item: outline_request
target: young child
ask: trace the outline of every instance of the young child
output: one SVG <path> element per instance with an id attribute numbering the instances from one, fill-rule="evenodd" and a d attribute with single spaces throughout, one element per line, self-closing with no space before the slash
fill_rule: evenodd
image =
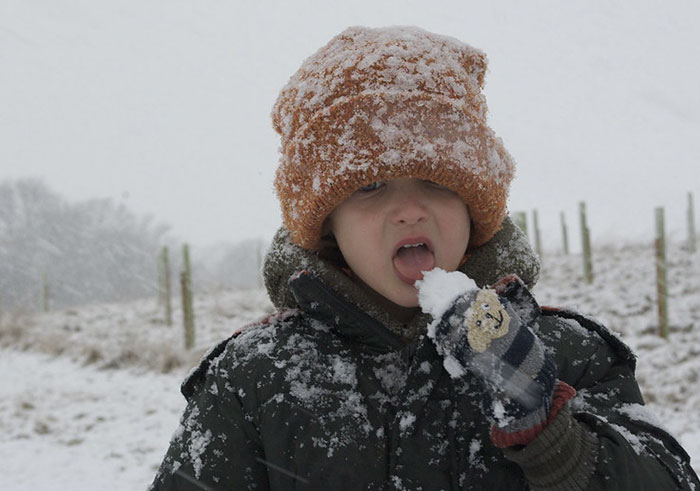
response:
<path id="1" fill-rule="evenodd" d="M 316 489 L 479 490 L 700 489 L 686 453 L 671 436 L 645 416 L 642 397 L 634 377 L 635 358 L 628 348 L 599 323 L 574 312 L 540 307 L 527 289 L 537 281 L 539 265 L 522 233 L 506 217 L 506 198 L 514 170 L 513 160 L 486 124 L 487 107 L 482 92 L 487 61 L 483 53 L 454 39 L 411 28 L 348 28 L 306 61 L 283 89 L 273 111 L 274 126 L 281 136 L 281 160 L 275 183 L 285 221 L 268 252 L 264 271 L 268 292 L 278 312 L 214 347 L 181 388 L 189 402 L 151 490 Z"/>

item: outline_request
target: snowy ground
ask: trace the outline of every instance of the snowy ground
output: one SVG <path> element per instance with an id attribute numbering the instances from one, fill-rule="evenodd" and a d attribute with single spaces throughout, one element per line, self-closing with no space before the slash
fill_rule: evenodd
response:
<path id="1" fill-rule="evenodd" d="M 0 437 L 0 490 L 96 489 L 125 490 L 144 489 L 152 479 L 185 404 L 177 389 L 184 375 L 207 347 L 253 319 L 264 316 L 271 308 L 262 291 L 235 292 L 214 292 L 196 297 L 197 347 L 191 354 L 183 350 L 179 311 L 175 310 L 176 327 L 165 326 L 153 299 L 121 305 L 99 305 L 35 316 L 5 316 L 0 327 Z M 647 402 L 692 456 L 695 469 L 700 471 L 700 395 L 696 389 L 700 372 L 700 253 L 692 256 L 674 246 L 669 250 L 671 340 L 663 341 L 656 334 L 655 288 L 653 254 L 649 246 L 629 245 L 622 247 L 597 248 L 594 259 L 595 283 L 591 286 L 582 285 L 580 256 L 545 255 L 543 277 L 534 291 L 542 305 L 572 306 L 601 320 L 621 335 L 639 355 L 638 377 Z"/>
<path id="2" fill-rule="evenodd" d="M 0 371 L 4 380 L 0 387 L 0 460 L 4 469 L 0 476 L 0 490 L 143 490 L 152 477 L 184 405 L 176 389 L 181 374 L 166 375 L 125 370 L 100 370 L 93 366 L 86 367 L 64 358 L 57 358 L 42 354 L 2 350 L 0 354 Z"/>
<path id="3" fill-rule="evenodd" d="M 131 491 L 146 488 L 155 474 L 185 404 L 178 387 L 186 374 L 210 345 L 272 309 L 263 291 L 234 292 L 214 292 L 196 297 L 197 344 L 192 352 L 184 351 L 180 312 L 175 305 L 175 326 L 167 327 L 153 299 L 126 304 L 98 305 L 34 316 L 14 316 L 3 321 L 0 330 L 0 458 L 3 470 L 0 474 L 0 490 L 96 490 Z"/>

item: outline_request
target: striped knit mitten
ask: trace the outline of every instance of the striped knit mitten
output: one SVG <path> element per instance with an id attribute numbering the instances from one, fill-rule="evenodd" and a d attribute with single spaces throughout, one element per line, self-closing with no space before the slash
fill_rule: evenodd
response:
<path id="1" fill-rule="evenodd" d="M 461 377 L 467 372 L 474 374 L 482 381 L 486 389 L 482 406 L 485 416 L 492 425 L 491 437 L 495 444 L 502 447 L 528 444 L 539 434 L 553 415 L 552 407 L 556 384 L 557 368 L 551 356 L 547 354 L 540 340 L 519 318 L 506 299 L 501 298 L 492 290 L 473 287 L 459 293 L 455 299 L 454 292 L 444 288 L 437 297 L 441 297 L 442 306 L 431 305 L 430 295 L 426 295 L 423 286 L 436 284 L 435 272 L 425 274 L 423 284 L 419 284 L 419 300 L 424 311 L 433 314 L 434 321 L 429 327 L 428 335 L 434 342 L 438 351 L 444 358 L 444 366 L 453 378 Z M 465 280 L 472 281 L 460 273 L 450 273 L 440 272 L 444 275 L 461 275 Z M 445 302 L 446 298 L 454 298 L 451 302 Z"/>

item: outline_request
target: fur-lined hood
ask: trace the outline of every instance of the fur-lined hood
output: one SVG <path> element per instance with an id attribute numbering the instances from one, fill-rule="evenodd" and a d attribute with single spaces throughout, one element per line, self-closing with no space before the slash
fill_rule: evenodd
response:
<path id="1" fill-rule="evenodd" d="M 273 303 L 278 309 L 293 308 L 297 307 L 296 301 L 288 286 L 289 279 L 298 272 L 304 270 L 314 274 L 331 287 L 346 300 L 358 306 L 374 317 L 381 321 L 384 316 L 369 297 L 344 273 L 335 266 L 319 257 L 315 252 L 300 247 L 292 243 L 288 231 L 284 228 L 279 228 L 266 255 L 263 271 L 266 288 Z M 469 260 L 459 269 L 482 287 L 493 284 L 505 276 L 512 274 L 519 276 L 528 287 L 532 288 L 538 280 L 540 267 L 539 259 L 530 246 L 526 236 L 510 219 L 506 217 L 501 228 L 491 240 L 482 246 L 471 250 Z"/>

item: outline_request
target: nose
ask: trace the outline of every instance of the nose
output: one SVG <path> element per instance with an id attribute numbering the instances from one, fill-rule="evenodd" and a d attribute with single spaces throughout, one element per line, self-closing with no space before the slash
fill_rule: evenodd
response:
<path id="1" fill-rule="evenodd" d="M 416 185 L 411 179 L 403 182 L 396 182 L 391 196 L 392 204 L 392 222 L 397 225 L 413 225 L 426 220 L 428 215 L 424 195 L 419 185 Z"/>

